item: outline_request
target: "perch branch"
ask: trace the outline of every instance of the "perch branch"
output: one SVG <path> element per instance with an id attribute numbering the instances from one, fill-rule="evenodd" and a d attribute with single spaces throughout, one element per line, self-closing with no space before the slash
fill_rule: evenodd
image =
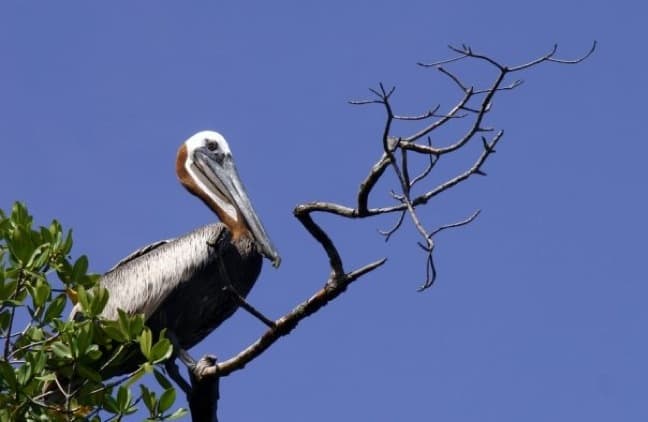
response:
<path id="1" fill-rule="evenodd" d="M 387 259 L 381 259 L 349 273 L 336 280 L 329 278 L 324 287 L 319 290 L 308 299 L 297 306 L 291 311 L 275 321 L 273 328 L 269 328 L 259 339 L 233 357 L 204 370 L 204 376 L 215 376 L 222 377 L 244 368 L 247 364 L 260 355 L 280 338 L 289 334 L 302 320 L 318 311 L 346 290 L 348 286 L 362 276 L 376 269 L 385 263 Z"/>

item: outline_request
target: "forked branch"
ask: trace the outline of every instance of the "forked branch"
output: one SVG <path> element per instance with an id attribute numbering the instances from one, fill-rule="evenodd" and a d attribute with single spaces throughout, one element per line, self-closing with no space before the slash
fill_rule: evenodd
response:
<path id="1" fill-rule="evenodd" d="M 435 236 L 448 229 L 462 227 L 474 221 L 479 214 L 479 210 L 460 221 L 442 225 L 430 230 L 419 214 L 419 209 L 444 192 L 455 187 L 475 175 L 485 176 L 484 165 L 505 133 L 485 125 L 485 120 L 497 95 L 514 90 L 521 85 L 522 80 L 506 81 L 509 74 L 522 71 L 543 63 L 574 64 L 582 62 L 594 52 L 596 45 L 595 41 L 590 50 L 578 59 L 556 58 L 557 46 L 544 55 L 519 65 L 508 66 L 486 55 L 475 52 L 470 46 L 448 47 L 458 56 L 428 64 L 418 63 L 423 67 L 435 67 L 462 92 L 456 103 L 445 112 L 439 112 L 440 106 L 436 105 L 417 115 L 410 116 L 394 113 L 391 100 L 396 88 L 386 88 L 381 82 L 377 89 L 370 89 L 373 98 L 350 102 L 355 105 L 379 104 L 385 110 L 385 120 L 377 143 L 381 146 L 380 158 L 371 166 L 366 177 L 360 184 L 353 206 L 327 202 L 315 202 L 300 204 L 294 210 L 294 215 L 322 248 L 328 259 L 331 271 L 324 286 L 309 298 L 274 322 L 256 314 L 268 327 L 260 338 L 233 357 L 225 361 L 201 367 L 199 377 L 194 376 L 193 383 L 217 383 L 219 378 L 240 370 L 266 350 L 280 338 L 288 334 L 305 318 L 316 312 L 344 292 L 351 283 L 386 263 L 384 258 L 350 272 L 345 272 L 342 258 L 329 234 L 314 220 L 313 214 L 322 212 L 353 219 L 393 213 L 397 214 L 396 222 L 391 228 L 380 233 L 388 240 L 403 227 L 407 214 L 420 238 L 419 245 L 425 253 L 425 278 L 418 290 L 427 289 L 436 281 L 437 271 L 434 259 Z M 464 171 L 438 184 L 422 188 L 441 159 L 445 160 L 454 153 L 464 149 L 476 138 L 481 142 L 481 152 Z M 442 66 L 470 60 L 483 62 L 497 69 L 492 82 L 484 87 L 476 87 L 462 79 L 450 69 Z M 385 178 L 389 167 L 399 187 L 390 195 L 394 202 L 375 207 L 369 205 L 370 196 L 379 181 Z M 433 142 L 431 134 L 441 127 L 471 118 L 464 133 L 455 139 L 444 142 Z M 404 124 L 426 122 L 423 128 L 407 133 L 394 133 L 394 121 L 400 121 Z M 426 163 L 425 168 L 413 177 L 413 158 L 424 157 Z M 487 132 L 495 133 L 489 139 L 483 134 Z M 423 192 L 414 194 L 414 187 Z"/>

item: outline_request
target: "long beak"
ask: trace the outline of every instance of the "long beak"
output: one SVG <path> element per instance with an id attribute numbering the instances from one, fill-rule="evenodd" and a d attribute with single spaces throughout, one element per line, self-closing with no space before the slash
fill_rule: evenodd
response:
<path id="1" fill-rule="evenodd" d="M 262 255 L 269 259 L 275 268 L 280 265 L 281 259 L 277 251 L 270 240 L 252 205 L 245 189 L 240 179 L 232 158 L 231 154 L 215 154 L 207 150 L 197 149 L 194 158 L 194 162 L 213 187 L 217 189 L 220 196 L 224 196 L 227 201 L 236 208 L 243 217 L 252 235 L 260 247 Z"/>

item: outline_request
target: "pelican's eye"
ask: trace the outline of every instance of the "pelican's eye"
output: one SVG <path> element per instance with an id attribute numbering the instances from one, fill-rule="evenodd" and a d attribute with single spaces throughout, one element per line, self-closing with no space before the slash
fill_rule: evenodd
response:
<path id="1" fill-rule="evenodd" d="M 207 148 L 211 151 L 217 151 L 219 148 L 218 142 L 209 140 L 205 140 L 207 141 Z"/>

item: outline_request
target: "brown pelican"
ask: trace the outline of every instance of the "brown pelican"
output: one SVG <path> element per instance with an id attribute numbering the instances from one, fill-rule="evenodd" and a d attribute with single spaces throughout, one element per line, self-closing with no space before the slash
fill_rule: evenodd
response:
<path id="1" fill-rule="evenodd" d="M 235 312 L 240 302 L 223 288 L 230 287 L 241 296 L 246 297 L 260 273 L 263 257 L 268 258 L 276 268 L 281 262 L 253 208 L 236 170 L 230 149 L 223 136 L 213 131 L 203 131 L 192 136 L 182 144 L 177 153 L 176 170 L 180 182 L 188 191 L 202 200 L 220 219 L 221 223 L 207 225 L 176 239 L 157 242 L 132 253 L 101 277 L 99 282 L 109 290 L 109 300 L 102 314 L 107 319 L 117 319 L 119 308 L 130 314 L 142 313 L 154 333 L 166 328 L 182 351 L 197 344 Z M 132 366 L 118 369 L 121 373 L 133 370 Z M 77 304 L 72 313 L 73 318 L 79 309 Z"/>

